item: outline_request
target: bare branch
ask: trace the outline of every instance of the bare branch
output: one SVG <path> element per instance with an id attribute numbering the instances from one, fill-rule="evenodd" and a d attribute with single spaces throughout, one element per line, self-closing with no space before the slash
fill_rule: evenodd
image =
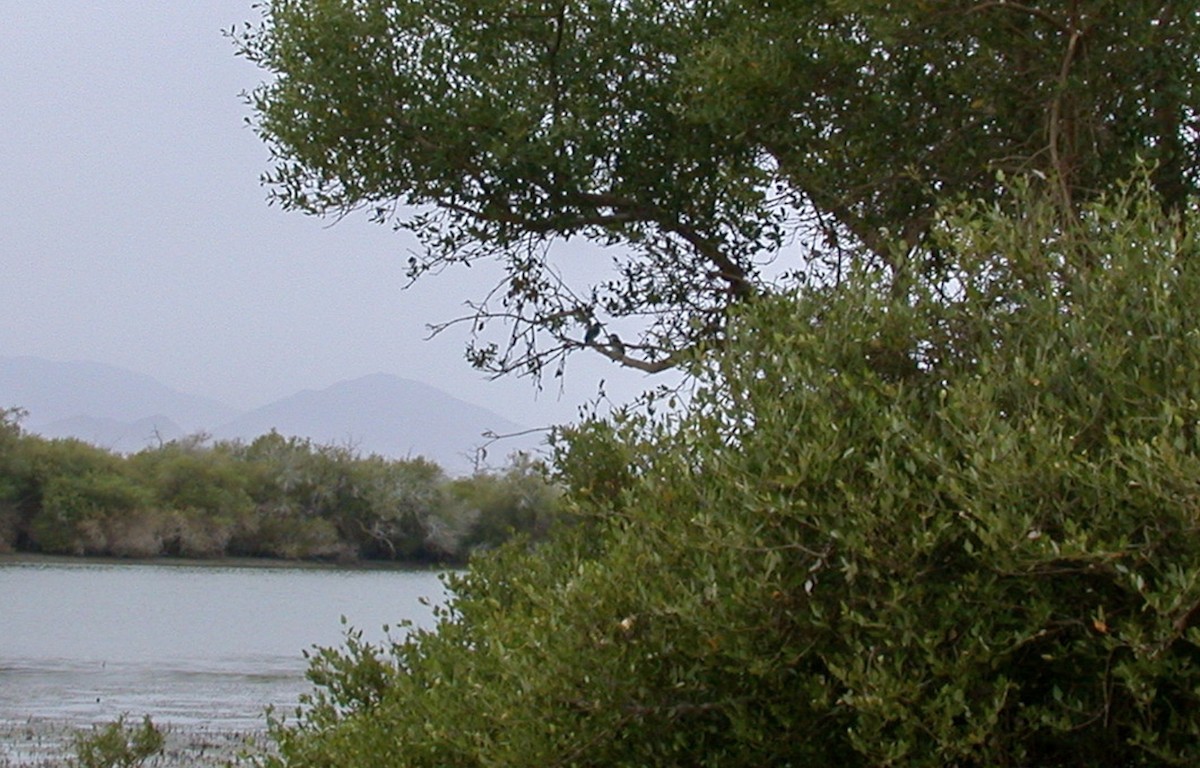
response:
<path id="1" fill-rule="evenodd" d="M 635 358 L 624 352 L 620 352 L 612 349 L 595 345 L 590 345 L 599 353 L 624 366 L 650 373 L 659 373 L 674 368 L 683 356 L 677 352 L 658 359 L 654 360 Z"/>
<path id="2" fill-rule="evenodd" d="M 1055 95 L 1048 118 L 1048 148 L 1065 210 L 1069 212 L 1073 209 L 1068 167 L 1060 154 L 1059 144 L 1061 136 L 1062 108 L 1071 68 L 1078 48 L 1078 43 L 1083 31 L 1076 29 L 1072 32 L 1062 61 Z"/>

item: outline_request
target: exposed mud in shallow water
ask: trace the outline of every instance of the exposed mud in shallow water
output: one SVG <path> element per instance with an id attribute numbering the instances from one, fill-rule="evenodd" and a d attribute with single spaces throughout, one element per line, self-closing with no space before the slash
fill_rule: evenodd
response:
<path id="1" fill-rule="evenodd" d="M 177 725 L 162 728 L 166 742 L 163 753 L 144 764 L 153 768 L 218 768 L 232 763 L 236 765 L 246 753 L 258 754 L 267 748 L 264 742 L 265 734 L 260 730 L 242 732 L 217 729 L 200 725 L 190 727 Z M 61 721 L 42 719 L 31 719 L 23 724 L 0 724 L 0 768 L 61 768 L 68 765 L 73 754 L 72 747 L 74 736 L 78 733 L 86 735 L 92 731 Z"/>
<path id="2" fill-rule="evenodd" d="M 85 563 L 24 563 L 0 561 L 0 767 L 64 765 L 74 729 L 107 724 L 124 715 L 135 724 L 146 714 L 167 733 L 168 749 L 158 766 L 217 766 L 234 759 L 252 737 L 262 740 L 267 706 L 289 716 L 302 692 L 309 690 L 302 651 L 315 645 L 340 646 L 345 628 L 341 615 L 376 645 L 403 634 L 403 628 L 386 633 L 382 626 L 398 627 L 405 619 L 423 627 L 431 624 L 431 609 L 420 601 L 443 602 L 444 590 L 435 573 L 421 572 L 273 568 L 261 569 Z"/>
<path id="3" fill-rule="evenodd" d="M 107 665 L 99 669 L 45 666 L 0 668 L 0 768 L 67 766 L 75 734 L 87 735 L 124 715 L 129 726 L 136 726 L 147 713 L 166 738 L 165 753 L 147 764 L 164 768 L 227 765 L 249 750 L 257 753 L 265 748 L 266 706 L 274 704 L 281 715 L 290 713 L 301 692 L 309 689 L 303 678 L 302 666 L 249 676 L 197 670 L 147 670 L 125 665 Z"/>
<path id="4" fill-rule="evenodd" d="M 225 730 L 246 730 L 261 727 L 267 706 L 290 710 L 306 688 L 302 658 L 247 659 L 229 660 L 224 668 L 215 663 L 190 665 L 161 662 L 152 666 L 129 663 L 103 663 L 50 659 L 20 659 L 12 663 L 0 662 L 0 725 L 33 719 L 86 724 L 111 721 L 122 715 L 138 717 L 148 714 L 158 722 L 188 728 L 203 724 Z"/>
<path id="5" fill-rule="evenodd" d="M 250 746 L 249 740 L 263 741 L 267 707 L 274 706 L 280 714 L 290 714 L 302 692 L 309 690 L 301 658 L 244 658 L 236 660 L 185 664 L 160 662 L 154 666 L 131 663 L 100 663 L 47 659 L 0 663 L 0 768 L 67 765 L 73 735 L 106 725 L 124 715 L 128 724 L 136 726 L 147 713 L 168 738 L 164 755 L 150 764 L 166 768 L 225 765 Z"/>

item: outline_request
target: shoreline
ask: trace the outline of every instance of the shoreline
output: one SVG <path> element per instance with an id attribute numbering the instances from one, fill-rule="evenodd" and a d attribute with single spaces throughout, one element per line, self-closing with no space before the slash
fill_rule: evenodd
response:
<path id="1" fill-rule="evenodd" d="M 410 620 L 421 626 L 433 626 L 425 598 L 438 603 L 445 589 L 440 569 L 372 565 L 346 568 L 331 564 L 259 559 L 127 559 L 0 554 L 0 578 L 11 592 L 1 612 L 17 632 L 5 632 L 0 673 L 0 768 L 50 768 L 71 765 L 73 737 L 110 724 L 123 713 L 131 725 L 147 714 L 167 738 L 166 753 L 146 762 L 146 767 L 251 765 L 241 755 L 270 755 L 267 709 L 290 720 L 298 696 L 315 688 L 306 677 L 305 649 L 341 646 L 349 629 L 345 616 L 382 647 L 390 637 Z M 208 617 L 194 627 L 190 619 Z"/>
<path id="2" fill-rule="evenodd" d="M 156 566 L 190 568 L 212 568 L 261 570 L 383 571 L 406 572 L 445 572 L 462 570 L 463 566 L 453 566 L 418 563 L 404 563 L 384 561 L 331 562 L 250 557 L 189 558 L 166 556 L 147 558 L 128 558 L 88 555 L 52 555 L 24 552 L 0 553 L 0 566 L 11 565 L 63 565 Z"/>
<path id="3" fill-rule="evenodd" d="M 253 765 L 246 758 L 251 755 L 263 755 L 269 752 L 265 739 L 267 734 L 265 721 L 263 728 L 250 731 L 219 730 L 204 726 L 158 725 L 165 738 L 164 751 L 144 763 L 149 768 L 216 768 L 227 766 Z M 73 741 L 76 735 L 87 735 L 104 723 L 87 726 L 74 725 L 64 720 L 32 719 L 22 722 L 0 722 L 0 768 L 55 768 L 70 764 L 74 756 Z"/>

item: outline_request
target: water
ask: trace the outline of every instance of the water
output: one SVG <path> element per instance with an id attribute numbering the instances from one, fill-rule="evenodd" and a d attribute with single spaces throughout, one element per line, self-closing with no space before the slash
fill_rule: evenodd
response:
<path id="1" fill-rule="evenodd" d="M 289 712 L 306 689 L 304 649 L 341 645 L 344 629 L 341 617 L 375 643 L 386 640 L 384 625 L 394 628 L 404 618 L 420 626 L 432 625 L 432 610 L 420 600 L 436 603 L 445 597 L 438 577 L 431 572 L 126 564 L 83 562 L 32 562 L 0 561 L 0 762 L 19 758 L 3 737 L 31 724 L 49 722 L 74 727 L 109 722 L 121 715 L 151 715 L 157 724 L 184 730 L 241 733 L 261 730 L 268 705 Z"/>

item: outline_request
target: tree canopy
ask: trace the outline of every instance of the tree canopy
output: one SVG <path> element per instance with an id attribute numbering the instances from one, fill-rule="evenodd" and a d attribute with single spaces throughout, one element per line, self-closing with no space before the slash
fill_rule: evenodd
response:
<path id="1" fill-rule="evenodd" d="M 542 465 L 516 453 L 504 471 L 449 479 L 438 465 L 420 457 L 394 460 L 270 432 L 248 443 L 220 441 L 211 444 L 201 434 L 125 456 L 73 439 L 47 439 L 20 431 L 21 410 L 0 409 L 0 553 L 19 551 L 58 555 L 206 558 L 240 556 L 337 561 L 381 560 L 414 563 L 465 563 L 474 551 L 496 546 L 518 534 L 535 541 L 544 537 L 557 520 L 559 490 L 546 479 Z"/>
<path id="2" fill-rule="evenodd" d="M 1196 196 L 1200 186 L 1200 10 L 1194 2 L 943 0 L 609 0 L 272 0 L 238 37 L 243 53 L 273 76 L 251 95 L 255 123 L 276 154 L 268 180 L 278 203 L 319 215 L 362 209 L 415 233 L 426 248 L 410 261 L 412 277 L 486 259 L 504 266 L 502 283 L 473 305 L 472 327 L 502 321 L 506 338 L 479 337 L 472 360 L 491 371 L 537 371 L 584 347 L 651 371 L 688 360 L 698 387 L 685 407 L 658 420 L 642 411 L 559 430 L 556 466 L 575 520 L 538 547 L 505 546 L 458 577 L 438 627 L 375 649 L 352 633 L 344 649 L 316 653 L 309 676 L 319 686 L 290 721 L 275 721 L 269 766 L 681 765 L 1155 766 L 1196 764 L 1200 681 L 1200 554 L 1196 534 L 1200 355 Z M 568 253 L 550 247 L 573 239 L 617 246 L 611 278 L 577 283 Z"/>
<path id="3" fill-rule="evenodd" d="M 587 346 L 627 365 L 655 371 L 678 363 L 693 348 L 724 337 L 731 306 L 776 288 L 779 275 L 816 282 L 838 276 L 856 260 L 894 262 L 898 247 L 923 253 L 939 204 L 962 197 L 990 200 L 1001 194 L 996 172 L 1043 175 L 1068 215 L 1146 162 L 1163 205 L 1177 208 L 1200 186 L 1200 133 L 1197 126 L 1200 13 L 1191 2 L 1106 0 L 1043 1 L 709 0 L 268 0 L 261 21 L 235 34 L 241 52 L 271 77 L 249 95 L 254 124 L 273 150 L 274 168 L 266 177 L 275 202 L 310 213 L 342 215 L 358 208 L 417 235 L 423 247 L 408 263 L 413 279 L 457 265 L 493 259 L 505 270 L 495 290 L 471 302 L 472 362 L 493 372 L 538 372 Z M 609 277 L 579 281 L 562 240 L 614 246 Z M 498 321 L 505 332 L 489 336 L 487 321 Z M 923 269 L 936 260 L 905 259 Z"/>

